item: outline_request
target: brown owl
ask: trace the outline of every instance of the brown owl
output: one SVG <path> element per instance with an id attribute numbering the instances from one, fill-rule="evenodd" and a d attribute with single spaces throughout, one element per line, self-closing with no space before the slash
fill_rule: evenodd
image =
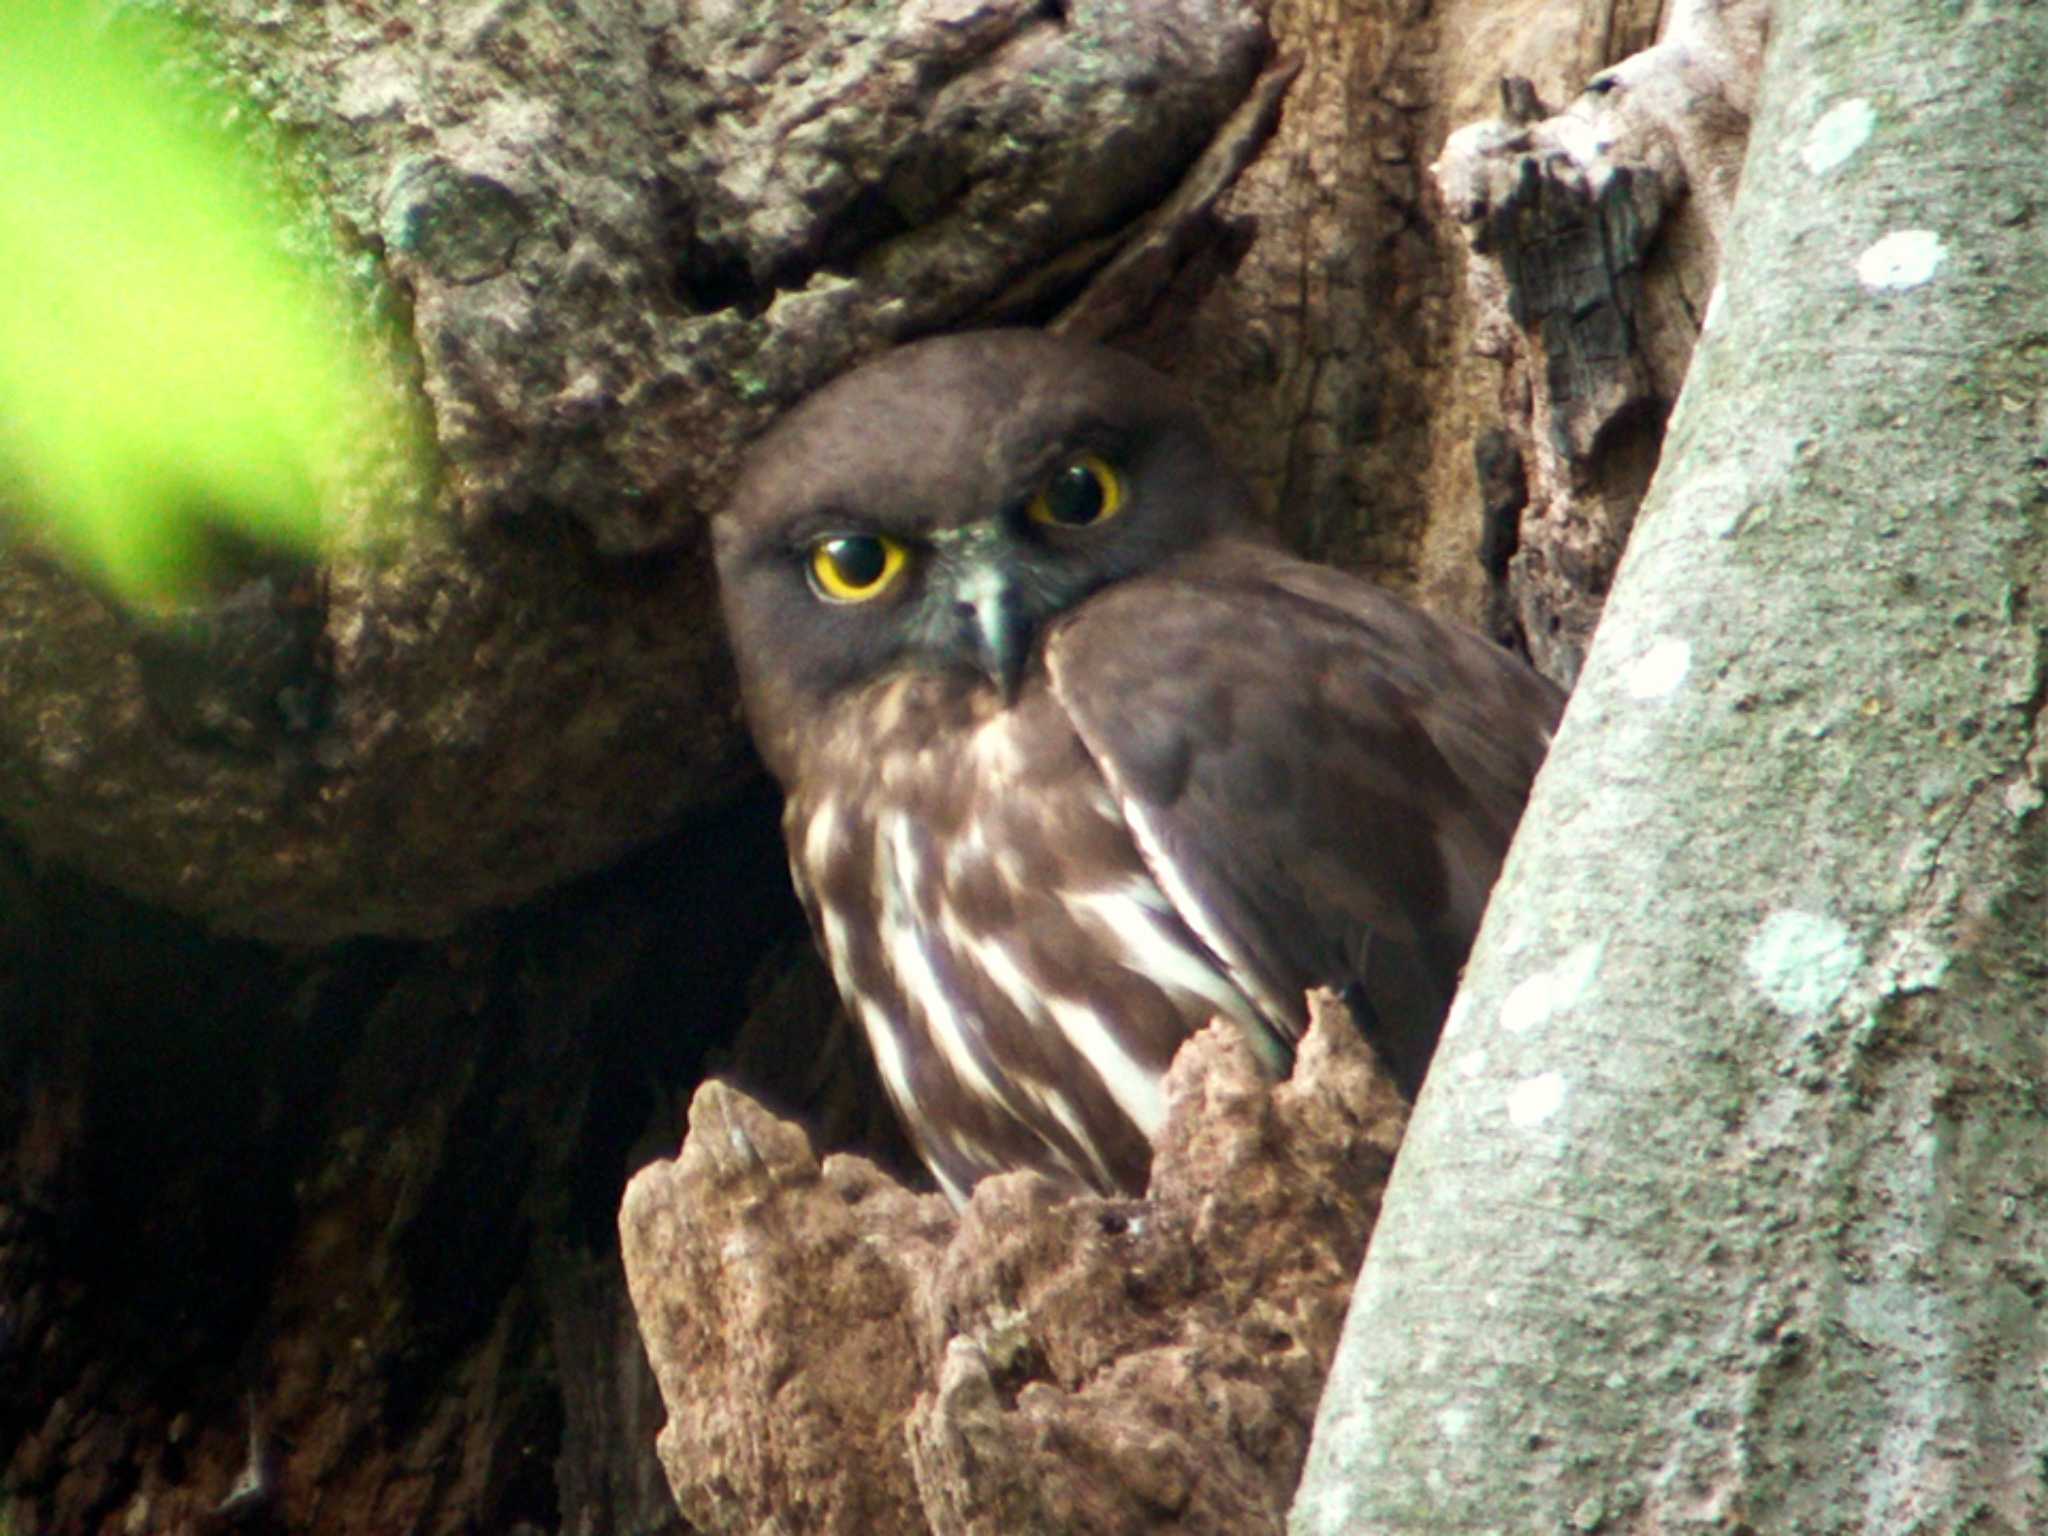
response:
<path id="1" fill-rule="evenodd" d="M 1562 704 L 1559 692 L 1507 652 L 1357 579 L 1280 551 L 1251 522 L 1249 497 L 1186 401 L 1164 378 L 1126 356 L 1031 331 L 952 335 L 907 346 L 836 381 L 783 418 L 757 445 L 715 532 L 723 599 L 755 742 L 786 793 L 785 829 L 794 880 L 822 949 L 918 1150 L 956 1203 L 987 1173 L 1028 1167 L 1080 1189 L 1142 1194 L 1163 1109 L 1162 1078 L 1178 1046 L 1216 1016 L 1232 1020 L 1275 1072 L 1286 1069 L 1312 987 L 1336 987 L 1406 1088 L 1419 1084 L 1486 900 Z"/>

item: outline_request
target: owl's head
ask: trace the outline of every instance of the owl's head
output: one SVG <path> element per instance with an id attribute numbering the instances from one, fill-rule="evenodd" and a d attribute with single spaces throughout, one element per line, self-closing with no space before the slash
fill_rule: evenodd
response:
<path id="1" fill-rule="evenodd" d="M 1006 702 L 1030 681 L 1047 627 L 1102 587 L 1152 569 L 1223 531 L 1242 532 L 1249 500 L 1181 392 L 1144 364 L 1108 350 L 1031 331 L 992 331 L 935 338 L 906 346 L 838 379 L 782 418 L 754 447 L 714 534 L 723 601 L 750 718 L 773 767 L 777 741 L 856 687 L 910 669 L 960 674 Z"/>

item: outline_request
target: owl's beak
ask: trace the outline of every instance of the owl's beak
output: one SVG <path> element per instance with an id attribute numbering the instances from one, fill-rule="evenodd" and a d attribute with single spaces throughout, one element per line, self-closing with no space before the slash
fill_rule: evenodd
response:
<path id="1" fill-rule="evenodd" d="M 1019 589 L 1004 573 L 990 565 L 977 563 L 956 586 L 955 610 L 961 622 L 961 639 L 975 667 L 997 687 L 1006 706 L 1016 700 L 1030 655 L 1033 633 Z"/>

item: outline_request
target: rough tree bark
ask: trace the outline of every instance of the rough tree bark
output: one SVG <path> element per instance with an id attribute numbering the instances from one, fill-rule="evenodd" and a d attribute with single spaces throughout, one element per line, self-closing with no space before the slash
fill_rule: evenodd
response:
<path id="1" fill-rule="evenodd" d="M 931 329 L 1041 320 L 1077 293 L 1195 164 L 1251 88 L 1271 44 L 1249 0 L 1160 0 L 1059 10 L 1026 0 L 855 7 L 680 6 L 669 0 L 419 5 L 400 0 L 277 6 L 262 0 L 153 0 L 197 16 L 200 61 L 284 126 L 321 208 L 297 234 L 358 278 L 353 303 L 388 324 L 433 424 L 439 478 L 397 538 L 363 549 L 352 536 L 319 573 L 252 571 L 244 589 L 163 622 L 120 612 L 31 552 L 0 552 L 0 800 L 24 843 L 164 906 L 280 944 L 433 934 L 598 867 L 741 786 L 747 773 L 703 536 L 741 443 L 780 410 L 858 358 Z M 368 484 L 335 519 L 355 536 L 394 522 L 388 484 Z"/>
<path id="2" fill-rule="evenodd" d="M 2048 129 L 2048 21 L 2036 7 L 1878 0 L 1781 0 L 1722 283 L 1652 494 L 1481 938 L 1366 1263 L 1291 1527 L 1301 1536 L 1368 1530 L 2031 1531 L 2048 1519 L 2044 1231 L 2043 996 L 2048 993 L 2044 709 L 2048 475 L 2042 444 L 2048 297 L 2033 146 Z"/>
<path id="3" fill-rule="evenodd" d="M 1334 996 L 1321 996 L 1291 1080 L 1268 1082 L 1233 1028 L 1223 1023 L 1188 1042 L 1168 1073 L 1164 1124 L 1146 1200 L 1071 1198 L 1034 1174 L 985 1179 L 958 1217 L 939 1194 L 917 1197 L 860 1159 L 815 1157 L 801 1132 L 719 1081 L 699 1090 L 681 1155 L 640 1171 L 620 1215 L 627 1276 L 669 1417 L 659 1447 L 679 1505 L 695 1528 L 707 1532 L 936 1533 L 940 1536 L 1063 1536 L 1116 1531 L 1279 1533 L 1344 1307 L 1407 1112 L 1399 1093 Z"/>
<path id="4" fill-rule="evenodd" d="M 750 1004 L 750 973 L 800 919 L 781 886 L 772 804 L 761 801 L 518 913 L 473 922 L 449 944 L 364 941 L 299 958 L 215 936 L 0 845 L 0 1524 L 16 1533 L 270 1529 L 364 1533 L 534 1529 L 592 1533 L 680 1531 L 651 1443 L 662 1418 L 619 1275 L 614 1213 L 626 1175 L 674 1142 L 683 1096 L 709 1065 L 744 1065 L 761 1090 L 819 1116 L 835 1141 L 868 1140 L 873 1109 L 805 1081 L 847 1060 L 804 1031 L 816 1008 L 756 1006 L 781 1049 L 723 1045 Z"/>

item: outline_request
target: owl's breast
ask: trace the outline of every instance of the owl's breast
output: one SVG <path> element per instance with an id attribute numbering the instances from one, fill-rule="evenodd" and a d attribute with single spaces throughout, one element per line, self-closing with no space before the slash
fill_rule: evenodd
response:
<path id="1" fill-rule="evenodd" d="M 822 721 L 788 799 L 785 821 L 793 877 L 846 1004 L 865 1029 L 884 1082 L 921 1152 L 956 1202 L 986 1173 L 1031 1166 L 1066 1184 L 1141 1194 L 1164 1108 L 1161 1080 L 1179 1044 L 1219 1013 L 1263 1033 L 1267 1024 L 1181 919 L 1148 870 L 1109 788 L 1049 689 L 1033 684 L 1006 710 L 988 693 L 933 678 L 898 678 L 851 702 L 859 720 L 838 728 Z"/>

